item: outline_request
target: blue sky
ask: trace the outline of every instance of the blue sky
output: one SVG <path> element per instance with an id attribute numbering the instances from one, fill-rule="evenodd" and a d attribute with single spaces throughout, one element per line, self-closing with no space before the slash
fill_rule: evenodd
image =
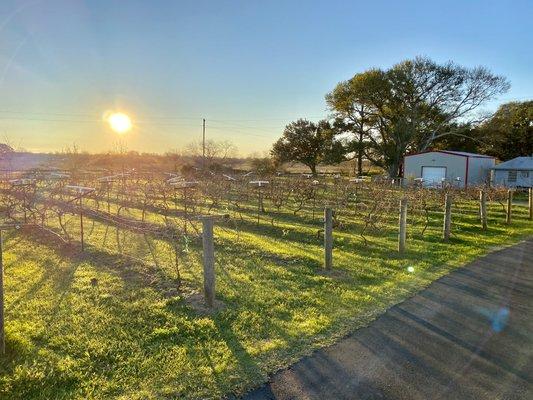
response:
<path id="1" fill-rule="evenodd" d="M 533 2 L 529 1 L 285 1 L 29 0 L 1 0 L 0 5 L 0 135 L 18 146 L 37 151 L 60 150 L 75 143 L 83 150 L 102 151 L 112 149 L 118 139 L 100 119 L 106 110 L 121 110 L 131 115 L 136 127 L 123 138 L 128 148 L 141 151 L 161 152 L 182 147 L 201 136 L 201 118 L 207 118 L 207 137 L 232 140 L 243 154 L 266 151 L 289 121 L 301 117 L 316 120 L 327 115 L 324 96 L 335 84 L 371 67 L 388 67 L 404 59 L 424 55 L 440 62 L 451 60 L 465 66 L 483 65 L 511 80 L 511 90 L 486 108 L 493 109 L 502 101 L 533 99 L 533 62 L 531 18 L 533 14 Z"/>

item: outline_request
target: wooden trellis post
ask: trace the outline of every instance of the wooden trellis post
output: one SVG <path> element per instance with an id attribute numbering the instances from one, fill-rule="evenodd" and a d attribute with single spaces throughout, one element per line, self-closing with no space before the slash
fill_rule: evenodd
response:
<path id="1" fill-rule="evenodd" d="M 443 238 L 446 242 L 450 239 L 451 229 L 451 210 L 452 202 L 451 195 L 446 193 L 445 198 L 445 210 L 444 215 L 443 234 Z"/>
<path id="2" fill-rule="evenodd" d="M 406 239 L 407 217 L 407 199 L 403 197 L 400 201 L 399 223 L 398 250 L 401 255 L 405 252 L 406 244 Z"/>
<path id="3" fill-rule="evenodd" d="M 0 228 L 0 355 L 5 355 L 5 337 L 4 314 L 4 288 L 3 273 L 4 275 L 3 266 L 3 244 L 2 231 Z"/>
<path id="4" fill-rule="evenodd" d="M 167 181 L 175 190 L 182 189 L 182 199 L 184 207 L 184 231 L 186 235 L 187 233 L 188 209 L 189 189 L 194 189 L 198 185 L 199 181 L 183 181 L 175 180 L 175 178 L 172 178 Z M 176 208 L 177 206 L 177 200 L 175 196 L 176 202 Z"/>
<path id="5" fill-rule="evenodd" d="M 528 193 L 529 191 L 529 220 L 532 221 L 533 221 L 533 188 L 529 188 Z"/>
<path id="6" fill-rule="evenodd" d="M 207 306 L 211 308 L 214 306 L 215 296 L 215 282 L 214 259 L 214 247 L 213 228 L 214 222 L 212 217 L 204 217 L 202 220 L 202 233 L 203 255 L 204 292 L 204 296 Z"/>
<path id="7" fill-rule="evenodd" d="M 81 195 L 79 199 L 79 203 L 80 211 L 79 215 L 80 217 L 80 231 L 81 247 L 82 253 L 85 249 L 84 240 L 84 233 L 83 214 L 83 195 Z"/>
<path id="8" fill-rule="evenodd" d="M 80 186 L 69 185 L 65 188 L 75 191 L 79 195 L 78 200 L 79 198 L 79 207 L 80 229 L 80 233 L 81 249 L 82 253 L 85 249 L 84 238 L 83 208 L 83 197 L 86 195 L 95 191 L 95 188 L 92 188 Z"/>
<path id="9" fill-rule="evenodd" d="M 35 185 L 35 179 L 25 178 L 20 178 L 18 179 L 14 179 L 9 181 L 12 187 L 19 187 L 22 189 L 23 197 L 22 202 L 23 200 L 23 216 L 24 222 L 26 225 L 27 221 L 27 213 L 28 203 L 27 199 L 28 193 L 27 191 L 28 187 L 31 187 Z"/>
<path id="10" fill-rule="evenodd" d="M 27 195 L 25 189 L 23 192 L 23 212 L 24 210 L 23 218 L 25 225 L 27 222 L 27 201 L 26 197 Z"/>
<path id="11" fill-rule="evenodd" d="M 199 217 L 202 222 L 202 235 L 203 257 L 204 293 L 204 297 L 206 304 L 209 308 L 213 308 L 215 303 L 215 286 L 216 282 L 215 275 L 214 235 L 213 234 L 214 220 L 222 218 L 228 218 L 230 215 L 215 216 L 217 215 L 208 215 Z"/>
<path id="12" fill-rule="evenodd" d="M 512 219 L 512 209 L 513 193 L 512 189 L 509 189 L 507 193 L 507 199 L 506 218 L 506 223 L 509 224 L 511 223 Z"/>
<path id="13" fill-rule="evenodd" d="M 111 176 L 106 176 L 98 178 L 97 181 L 103 183 L 104 186 L 106 190 L 107 211 L 109 214 L 111 211 L 110 194 L 112 187 L 113 182 L 116 182 L 117 175 L 109 175 Z"/>
<path id="14" fill-rule="evenodd" d="M 333 212 L 330 207 L 326 207 L 324 211 L 324 267 L 328 270 L 332 269 L 332 261 L 333 239 L 332 233 L 333 227 Z"/>
<path id="15" fill-rule="evenodd" d="M 480 216 L 482 228 L 483 230 L 487 230 L 487 210 L 486 197 L 486 193 L 483 189 L 480 192 Z"/>
<path id="16" fill-rule="evenodd" d="M 249 184 L 251 184 L 257 187 L 258 193 L 258 199 L 257 220 L 257 224 L 259 224 L 260 220 L 260 214 L 265 212 L 264 207 L 263 195 L 262 188 L 269 184 L 269 181 L 255 180 L 257 181 L 250 181 Z"/>
<path id="17" fill-rule="evenodd" d="M 4 299 L 4 278 L 3 255 L 3 230 L 13 228 L 18 229 L 21 227 L 17 225 L 1 225 L 0 228 L 0 355 L 5 355 L 5 334 Z"/>

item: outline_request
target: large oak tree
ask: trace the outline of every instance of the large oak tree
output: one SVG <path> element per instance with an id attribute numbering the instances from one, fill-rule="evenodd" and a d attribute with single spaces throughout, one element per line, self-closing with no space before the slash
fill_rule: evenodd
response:
<path id="1" fill-rule="evenodd" d="M 281 138 L 274 143 L 271 154 L 277 162 L 285 162 L 294 161 L 299 162 L 309 167 L 314 176 L 317 172 L 316 168 L 320 162 L 330 163 L 337 163 L 343 160 L 343 153 L 345 152 L 340 141 L 335 140 L 335 131 L 330 123 L 324 120 L 316 123 L 304 119 L 300 119 L 287 125 Z"/>
<path id="2" fill-rule="evenodd" d="M 398 176 L 403 158 L 408 153 L 423 151 L 429 148 L 435 141 L 448 135 L 463 135 L 465 131 L 459 132 L 456 126 L 473 123 L 481 117 L 475 113 L 479 107 L 496 96 L 507 91 L 510 85 L 505 78 L 493 74 L 483 67 L 467 68 L 451 63 L 439 64 L 427 58 L 418 57 L 413 60 L 404 61 L 387 70 L 373 69 L 357 74 L 349 80 L 339 83 L 333 91 L 326 95 L 327 104 L 337 118 L 346 122 L 347 132 L 352 133 L 361 153 L 374 164 L 383 168 L 392 176 Z"/>

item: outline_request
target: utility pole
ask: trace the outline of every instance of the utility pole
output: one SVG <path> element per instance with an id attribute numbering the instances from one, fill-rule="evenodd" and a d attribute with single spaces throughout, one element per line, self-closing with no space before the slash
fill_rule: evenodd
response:
<path id="1" fill-rule="evenodd" d="M 205 138 L 205 118 L 203 119 L 202 128 L 202 166 L 205 171 L 205 143 L 206 145 Z"/>

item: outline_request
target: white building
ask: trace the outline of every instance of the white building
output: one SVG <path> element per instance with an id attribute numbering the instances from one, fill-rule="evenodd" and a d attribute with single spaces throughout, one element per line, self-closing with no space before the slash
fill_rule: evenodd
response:
<path id="1" fill-rule="evenodd" d="M 437 186 L 447 183 L 463 188 L 469 185 L 477 185 L 488 184 L 490 181 L 490 170 L 494 167 L 495 163 L 494 157 L 478 154 L 457 151 L 439 150 L 435 150 L 409 155 L 404 158 L 404 165 L 403 174 L 404 178 L 407 182 L 417 180 L 422 181 L 423 185 L 428 187 Z"/>
<path id="2" fill-rule="evenodd" d="M 528 157 L 518 157 L 497 165 L 492 168 L 492 184 L 495 186 L 518 187 L 533 187 L 533 156 Z"/>

